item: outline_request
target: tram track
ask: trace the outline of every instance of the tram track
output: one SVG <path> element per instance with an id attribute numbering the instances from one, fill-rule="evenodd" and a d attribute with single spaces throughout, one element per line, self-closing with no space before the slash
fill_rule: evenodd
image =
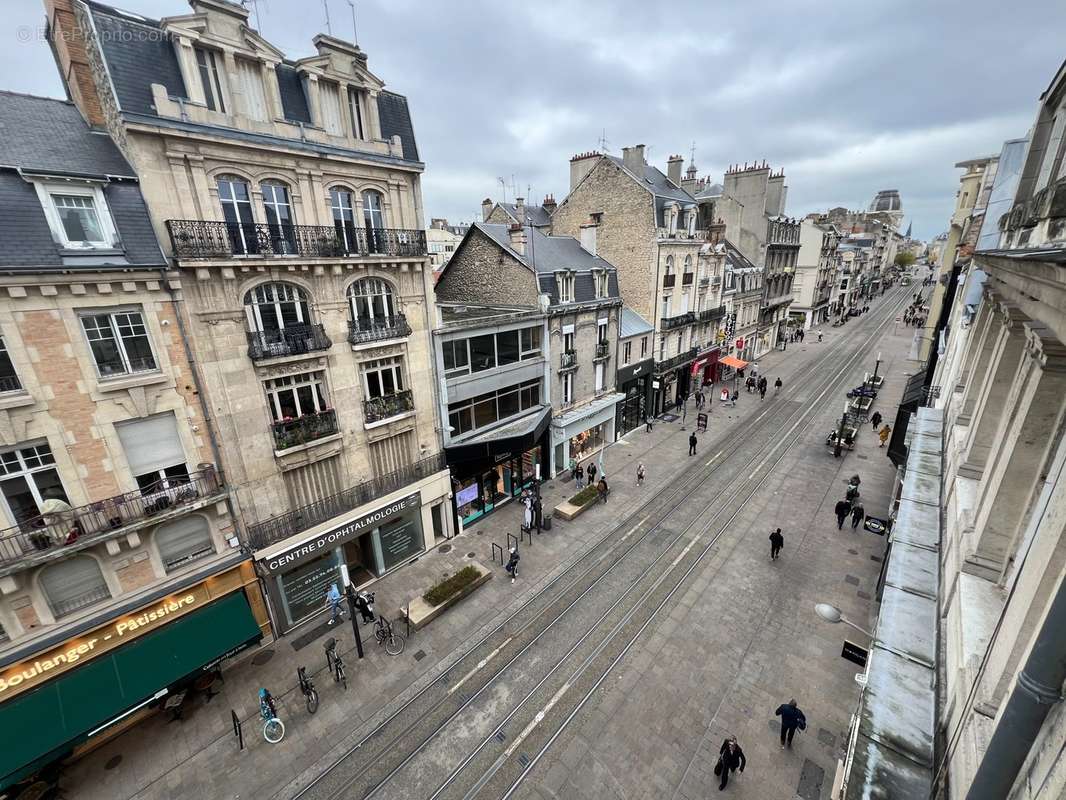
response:
<path id="1" fill-rule="evenodd" d="M 781 396 L 770 399 L 763 411 L 738 427 L 719 444 L 719 454 L 649 500 L 609 532 L 523 606 L 487 633 L 438 679 L 424 687 L 295 796 L 300 798 L 387 797 L 394 790 L 390 783 L 420 758 L 415 789 L 408 784 L 397 796 L 442 798 L 509 795 L 566 726 L 542 743 L 545 716 L 567 710 L 573 717 L 712 548 L 741 509 L 802 434 L 795 434 L 807 417 L 820 412 L 822 399 L 854 368 L 893 317 L 904 295 L 891 296 L 873 313 L 883 317 L 865 340 L 842 339 L 827 347 L 814 366 L 817 374 L 827 373 L 807 391 L 811 398 L 800 405 Z M 443 771 L 450 751 L 457 748 L 453 737 L 446 748 L 439 734 L 451 727 L 463 729 L 474 746 L 458 765 Z M 504 702 L 510 710 L 488 736 L 480 736 L 485 708 Z M 511 697 L 500 685 L 523 670 L 533 674 L 521 699 Z M 573 642 L 573 625 L 565 625 L 578 613 L 595 618 Z M 743 449 L 753 453 L 742 468 L 719 457 Z M 700 538 L 726 516 L 723 526 L 706 544 Z M 706 504 L 689 503 L 696 490 L 712 496 Z M 594 675 L 601 675 L 587 693 L 573 692 Z M 536 753 L 524 762 L 513 757 L 519 749 Z M 617 591 L 593 592 L 612 581 Z M 516 765 L 520 768 L 517 779 L 505 786 Z M 671 555 L 674 559 L 664 570 L 659 567 Z M 667 581 L 680 570 L 680 580 Z"/>

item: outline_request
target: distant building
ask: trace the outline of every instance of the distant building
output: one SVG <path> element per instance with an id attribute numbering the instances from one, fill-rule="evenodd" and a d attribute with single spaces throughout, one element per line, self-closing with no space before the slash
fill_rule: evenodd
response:
<path id="1" fill-rule="evenodd" d="M 904 213 L 899 191 L 895 189 L 879 190 L 868 207 L 868 213 L 878 215 L 893 228 L 898 228 L 904 217 Z"/>
<path id="2" fill-rule="evenodd" d="M 451 257 L 455 249 L 469 228 L 468 224 L 449 225 L 447 219 L 439 218 L 433 218 L 426 233 L 427 249 L 435 280 L 443 267 Z"/>
<path id="3" fill-rule="evenodd" d="M 800 222 L 800 245 L 794 281 L 794 300 L 789 312 L 806 330 L 829 321 L 835 284 L 840 257 L 838 247 L 841 239 L 839 231 L 830 223 L 817 221 L 816 217 L 809 216 Z"/>

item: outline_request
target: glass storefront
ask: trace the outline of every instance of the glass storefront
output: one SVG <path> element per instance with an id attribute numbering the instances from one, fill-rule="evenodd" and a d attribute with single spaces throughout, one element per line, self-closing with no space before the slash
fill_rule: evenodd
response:
<path id="1" fill-rule="evenodd" d="M 514 455 L 505 456 L 500 463 L 478 475 L 471 476 L 459 482 L 455 492 L 455 497 L 458 515 L 465 525 L 473 522 L 509 500 L 520 496 L 523 490 L 532 486 L 537 474 L 537 465 L 542 463 L 541 447 L 537 446 Z"/>
<path id="2" fill-rule="evenodd" d="M 619 437 L 643 425 L 646 412 L 646 403 L 647 389 L 649 380 L 648 375 L 634 379 L 620 388 L 625 395 L 624 399 L 618 406 L 616 430 Z"/>
<path id="3" fill-rule="evenodd" d="M 301 565 L 291 572 L 276 576 L 279 591 L 286 619 L 290 625 L 322 609 L 326 594 L 332 584 L 342 585 L 339 550 L 333 550 L 319 558 Z"/>
<path id="4" fill-rule="evenodd" d="M 570 458 L 580 462 L 582 460 L 594 454 L 606 444 L 605 439 L 606 429 L 609 423 L 603 422 L 571 438 L 569 445 L 569 452 Z"/>

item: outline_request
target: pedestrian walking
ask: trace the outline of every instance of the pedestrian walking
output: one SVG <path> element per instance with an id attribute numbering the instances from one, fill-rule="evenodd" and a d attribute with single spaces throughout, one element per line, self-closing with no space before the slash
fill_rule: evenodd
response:
<path id="1" fill-rule="evenodd" d="M 691 456 L 695 455 L 696 451 L 696 446 L 698 441 L 695 432 L 690 434 L 689 441 L 689 448 L 688 455 Z"/>
<path id="2" fill-rule="evenodd" d="M 739 396 L 739 391 L 734 390 L 731 396 L 731 407 L 735 407 L 737 400 Z"/>
<path id="3" fill-rule="evenodd" d="M 575 478 L 576 483 L 576 487 L 579 491 L 584 487 L 585 473 L 582 467 L 578 466 L 573 470 L 573 474 Z"/>
<path id="4" fill-rule="evenodd" d="M 780 551 L 783 547 L 784 541 L 780 528 L 778 528 L 769 534 L 769 539 L 771 546 L 771 560 L 777 560 Z"/>
<path id="5" fill-rule="evenodd" d="M 642 486 L 644 482 L 645 476 L 645 467 L 642 462 L 638 464 L 636 475 L 637 487 Z"/>
<path id="6" fill-rule="evenodd" d="M 714 769 L 714 774 L 720 777 L 719 791 L 724 790 L 728 783 L 730 773 L 739 770 L 742 774 L 746 765 L 746 758 L 734 735 L 724 741 L 720 749 L 720 757 Z"/>
<path id="7" fill-rule="evenodd" d="M 888 440 L 890 436 L 891 432 L 891 427 L 886 424 L 879 432 L 880 443 L 879 447 L 884 447 Z"/>
<path id="8" fill-rule="evenodd" d="M 354 602 L 354 607 L 359 611 L 362 623 L 367 624 L 375 621 L 375 616 L 373 606 L 375 594 L 362 591 L 356 595 Z M 351 583 L 348 588 L 351 589 Z"/>
<path id="9" fill-rule="evenodd" d="M 590 461 L 587 466 L 588 485 L 594 485 L 597 469 L 594 461 Z"/>
<path id="10" fill-rule="evenodd" d="M 597 487 L 599 495 L 605 505 L 608 499 L 609 489 L 605 476 L 601 476 Z"/>
<path id="11" fill-rule="evenodd" d="M 680 411 L 684 403 L 685 397 L 678 395 L 675 405 L 675 410 Z"/>
<path id="12" fill-rule="evenodd" d="M 778 394 L 783 384 L 781 379 L 779 376 L 775 381 L 774 385 L 775 389 L 775 395 Z"/>
<path id="13" fill-rule="evenodd" d="M 511 548 L 508 562 L 505 568 L 507 572 L 511 575 L 511 580 L 512 584 L 515 582 L 517 575 L 520 556 L 517 547 Z"/>
<path id="14" fill-rule="evenodd" d="M 823 339 L 823 331 L 819 329 L 818 334 L 818 342 L 821 343 Z"/>
<path id="15" fill-rule="evenodd" d="M 645 417 L 646 433 L 651 433 L 653 429 L 652 417 L 649 415 Z"/>
<path id="16" fill-rule="evenodd" d="M 787 704 L 780 705 L 774 714 L 781 717 L 781 729 L 780 734 L 781 750 L 791 746 L 796 729 L 806 730 L 806 722 L 805 715 L 798 707 L 795 699 L 791 699 Z"/>
<path id="17" fill-rule="evenodd" d="M 835 513 L 838 520 L 838 530 L 842 529 L 843 524 L 845 520 L 852 511 L 851 503 L 846 500 L 841 500 L 836 503 L 835 509 Z"/>
<path id="18" fill-rule="evenodd" d="M 767 390 L 767 384 L 765 378 L 760 384 L 759 388 L 759 392 L 761 399 L 765 399 L 765 397 Z"/>
<path id="19" fill-rule="evenodd" d="M 875 411 L 873 415 L 871 416 L 870 421 L 872 425 L 872 429 L 876 431 L 882 420 L 882 415 L 878 412 Z"/>
<path id="20" fill-rule="evenodd" d="M 336 583 L 333 583 L 327 591 L 326 598 L 326 607 L 331 611 L 331 616 L 327 624 L 332 625 L 343 618 L 343 614 L 341 602 L 341 595 Z"/>
<path id="21" fill-rule="evenodd" d="M 756 384 L 755 378 L 750 376 L 749 376 L 745 383 L 746 389 L 748 393 L 752 393 L 754 391 Z"/>
<path id="22" fill-rule="evenodd" d="M 865 517 L 864 508 L 860 503 L 853 506 L 851 513 L 852 523 L 852 528 L 856 530 Z"/>

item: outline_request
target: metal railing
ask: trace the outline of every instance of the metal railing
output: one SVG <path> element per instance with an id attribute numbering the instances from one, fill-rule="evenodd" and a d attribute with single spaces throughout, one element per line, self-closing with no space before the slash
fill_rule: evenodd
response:
<path id="1" fill-rule="evenodd" d="M 349 320 L 349 333 L 348 340 L 351 344 L 356 345 L 376 341 L 405 337 L 410 335 L 411 329 L 404 314 L 395 314 L 390 317 L 378 319 Z"/>
<path id="2" fill-rule="evenodd" d="M 445 455 L 441 452 L 388 474 L 356 485 L 341 492 L 263 522 L 249 526 L 249 540 L 253 549 L 261 549 L 332 519 L 419 480 L 426 478 L 447 468 Z"/>
<path id="3" fill-rule="evenodd" d="M 695 312 L 685 312 L 685 313 L 661 319 L 661 330 L 667 331 L 693 323 L 696 317 Z"/>
<path id="4" fill-rule="evenodd" d="M 668 228 L 660 226 L 657 230 L 657 238 L 661 239 L 684 240 L 694 240 L 703 241 L 708 238 L 708 231 L 704 229 L 696 229 L 691 232 L 684 228 L 678 228 L 672 231 Z"/>
<path id="5" fill-rule="evenodd" d="M 414 399 L 412 390 L 404 390 L 391 395 L 368 399 L 364 403 L 364 415 L 367 423 L 373 423 L 414 410 Z"/>
<path id="6" fill-rule="evenodd" d="M 610 354 L 610 346 L 608 341 L 602 341 L 596 343 L 594 354 L 594 359 L 599 359 L 608 358 Z"/>
<path id="7" fill-rule="evenodd" d="M 275 445 L 275 450 L 280 451 L 299 446 L 338 433 L 339 429 L 335 409 L 327 409 L 320 412 L 314 412 L 295 418 L 282 420 L 272 424 L 272 429 Z"/>
<path id="8" fill-rule="evenodd" d="M 427 254 L 425 231 L 413 229 L 370 228 L 349 225 L 324 226 L 252 223 L 234 223 L 218 221 L 171 219 L 166 222 L 174 254 L 178 259 L 222 259 L 237 256 L 278 256 L 315 257 L 382 256 L 419 257 Z"/>
<path id="9" fill-rule="evenodd" d="M 671 288 L 675 286 L 676 282 L 676 274 L 669 274 L 663 276 L 663 288 Z"/>
<path id="10" fill-rule="evenodd" d="M 213 466 L 189 475 L 188 480 L 172 478 L 143 490 L 129 492 L 100 501 L 22 520 L 16 526 L 0 531 L 0 565 L 6 565 L 45 551 L 61 549 L 65 546 L 86 541 L 136 524 L 150 521 L 159 514 L 201 498 L 209 497 L 223 491 L 222 478 Z"/>
<path id="11" fill-rule="evenodd" d="M 656 362 L 655 369 L 657 373 L 663 373 L 675 368 L 695 359 L 698 352 L 698 348 L 690 348 L 692 349 L 660 362 Z"/>
<path id="12" fill-rule="evenodd" d="M 722 305 L 714 308 L 703 310 L 698 313 L 698 322 L 709 322 L 724 318 L 726 311 L 726 307 Z"/>
<path id="13" fill-rule="evenodd" d="M 687 272 L 682 274 L 682 286 L 689 286 L 693 283 L 694 279 L 694 273 L 690 272 Z"/>
<path id="14" fill-rule="evenodd" d="M 5 392 L 18 391 L 22 389 L 21 383 L 16 375 L 12 375 L 8 376 L 0 376 L 0 392 Z"/>
<path id="15" fill-rule="evenodd" d="M 560 370 L 564 370 L 574 368 L 577 366 L 577 355 L 575 350 L 568 350 L 560 353 Z"/>
<path id="16" fill-rule="evenodd" d="M 256 331 L 247 331 L 248 354 L 251 359 L 256 361 L 271 358 L 305 354 L 330 349 L 332 343 L 321 324 L 288 327 L 280 330 Z"/>

